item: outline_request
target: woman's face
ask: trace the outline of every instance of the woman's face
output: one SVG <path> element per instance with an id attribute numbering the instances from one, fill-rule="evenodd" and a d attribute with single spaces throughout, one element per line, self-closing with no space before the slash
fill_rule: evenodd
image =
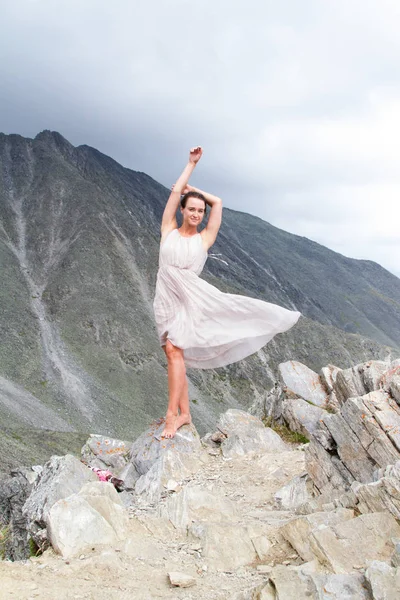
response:
<path id="1" fill-rule="evenodd" d="M 181 207 L 181 211 L 183 216 L 184 223 L 190 226 L 198 226 L 202 221 L 204 217 L 205 211 L 205 202 L 198 198 L 189 197 L 184 208 Z"/>

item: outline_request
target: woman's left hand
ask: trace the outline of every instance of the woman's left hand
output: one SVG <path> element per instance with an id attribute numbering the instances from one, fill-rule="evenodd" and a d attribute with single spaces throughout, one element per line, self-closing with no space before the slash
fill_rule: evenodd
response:
<path id="1" fill-rule="evenodd" d="M 189 192 L 189 191 L 193 191 L 194 189 L 193 187 L 187 184 L 183 190 L 182 190 L 181 194 L 183 195 Z M 171 190 L 174 191 L 174 188 L 175 184 L 173 184 Z"/>

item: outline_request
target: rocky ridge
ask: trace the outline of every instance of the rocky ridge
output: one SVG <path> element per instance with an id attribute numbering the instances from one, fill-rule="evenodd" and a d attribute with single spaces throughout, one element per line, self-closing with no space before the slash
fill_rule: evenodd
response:
<path id="1" fill-rule="evenodd" d="M 212 432 L 200 439 L 193 425 L 183 427 L 172 441 L 159 438 L 164 422 L 157 420 L 134 444 L 93 434 L 82 449 L 82 461 L 70 455 L 54 457 L 41 468 L 21 470 L 1 484 L 1 507 L 8 503 L 7 521 L 3 524 L 15 533 L 2 543 L 9 557 L 26 559 L 21 562 L 0 562 L 2 589 L 7 598 L 131 598 L 233 598 L 237 600 L 314 599 L 394 600 L 400 593 L 400 447 L 398 439 L 400 420 L 400 362 L 369 361 L 343 371 L 330 365 L 317 374 L 295 361 L 280 365 L 281 383 L 270 392 L 268 404 L 252 408 L 263 412 L 264 420 L 274 413 L 276 418 L 269 428 L 256 416 L 234 408 L 221 415 Z M 294 444 L 283 440 L 276 432 L 278 420 L 309 436 L 308 443 Z M 118 493 L 112 483 L 98 480 L 95 469 L 109 470 L 125 488 Z M 33 542 L 45 552 L 39 556 L 28 558 L 27 529 Z M 16 505 L 12 498 L 27 498 Z"/>

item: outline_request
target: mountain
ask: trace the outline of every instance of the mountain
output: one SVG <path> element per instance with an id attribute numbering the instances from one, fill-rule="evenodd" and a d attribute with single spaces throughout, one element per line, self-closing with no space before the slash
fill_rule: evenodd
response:
<path id="1" fill-rule="evenodd" d="M 1 272 L 0 307 L 0 420 L 5 429 L 2 440 L 9 440 L 12 431 L 23 440 L 33 431 L 62 431 L 65 435 L 91 431 L 133 440 L 151 419 L 164 413 L 167 402 L 166 361 L 158 343 L 152 309 L 159 248 L 159 224 L 170 191 L 144 173 L 132 171 L 87 145 L 75 147 L 58 133 L 45 130 L 32 139 L 16 135 L 0 135 L 0 258 Z M 208 281 L 225 291 L 248 295 L 300 310 L 304 315 L 294 329 L 278 337 L 251 358 L 223 369 L 205 371 L 191 370 L 189 374 L 194 421 L 201 432 L 212 426 L 216 415 L 230 407 L 247 407 L 274 384 L 277 364 L 292 357 L 317 370 L 329 362 L 341 367 L 374 358 L 400 356 L 400 280 L 374 262 L 349 259 L 305 238 L 289 234 L 253 216 L 224 208 L 223 225 L 203 274 Z M 15 456 L 22 454 L 21 446 L 15 450 Z"/>

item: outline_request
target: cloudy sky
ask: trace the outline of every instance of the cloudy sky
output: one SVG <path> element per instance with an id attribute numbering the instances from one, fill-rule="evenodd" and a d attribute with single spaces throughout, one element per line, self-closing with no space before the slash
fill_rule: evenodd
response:
<path id="1" fill-rule="evenodd" d="M 307 237 L 348 256 L 374 260 L 400 277 L 400 3 L 396 0 L 207 0 L 195 1 L 182 0 L 1 0 L 0 43 L 0 131 L 33 137 L 43 129 L 57 130 L 75 145 L 90 144 L 131 169 L 143 171 L 170 188 L 184 166 L 191 146 L 202 145 L 205 152 L 190 184 L 222 196 L 227 207 L 252 213 L 283 229 Z"/>

